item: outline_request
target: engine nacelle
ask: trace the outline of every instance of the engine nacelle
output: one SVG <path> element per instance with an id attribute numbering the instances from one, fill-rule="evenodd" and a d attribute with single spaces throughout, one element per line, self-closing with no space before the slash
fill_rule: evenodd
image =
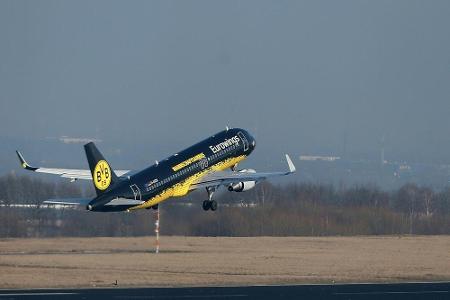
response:
<path id="1" fill-rule="evenodd" d="M 240 182 L 232 184 L 228 187 L 228 190 L 231 191 L 238 192 L 242 192 L 247 191 L 254 188 L 256 186 L 256 182 L 254 181 L 246 181 L 244 182 Z M 244 173 L 255 173 L 257 172 L 253 169 L 242 169 L 244 170 L 239 170 L 239 172 Z"/>
<path id="2" fill-rule="evenodd" d="M 247 191 L 255 187 L 256 183 L 255 181 L 244 181 L 246 182 L 241 182 L 234 184 L 230 185 L 228 188 L 229 191 L 240 192 L 242 192 Z"/>

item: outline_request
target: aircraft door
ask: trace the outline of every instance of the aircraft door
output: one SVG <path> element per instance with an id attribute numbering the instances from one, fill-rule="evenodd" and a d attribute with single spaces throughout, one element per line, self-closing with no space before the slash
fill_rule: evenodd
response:
<path id="1" fill-rule="evenodd" d="M 131 189 L 134 195 L 134 199 L 137 200 L 141 200 L 141 192 L 139 188 L 136 184 L 134 184 L 130 186 Z"/>
<path id="2" fill-rule="evenodd" d="M 246 137 L 242 132 L 238 132 L 238 135 L 241 140 L 242 140 L 244 147 L 244 151 L 247 151 L 249 148 L 249 143 Z"/>

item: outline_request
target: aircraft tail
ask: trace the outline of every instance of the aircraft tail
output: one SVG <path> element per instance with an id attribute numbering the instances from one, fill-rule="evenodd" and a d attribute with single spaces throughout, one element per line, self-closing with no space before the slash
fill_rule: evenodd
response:
<path id="1" fill-rule="evenodd" d="M 84 146 L 90 170 L 91 171 L 94 185 L 97 195 L 98 196 L 107 191 L 115 184 L 119 181 L 118 177 L 112 169 L 109 164 L 92 141 Z"/>

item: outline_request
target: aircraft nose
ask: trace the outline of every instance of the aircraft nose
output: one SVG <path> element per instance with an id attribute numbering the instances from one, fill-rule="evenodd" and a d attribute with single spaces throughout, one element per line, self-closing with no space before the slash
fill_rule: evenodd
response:
<path id="1" fill-rule="evenodd" d="M 249 148 L 250 152 L 252 152 L 256 146 L 256 142 L 253 136 L 247 132 L 247 136 L 249 143 Z"/>

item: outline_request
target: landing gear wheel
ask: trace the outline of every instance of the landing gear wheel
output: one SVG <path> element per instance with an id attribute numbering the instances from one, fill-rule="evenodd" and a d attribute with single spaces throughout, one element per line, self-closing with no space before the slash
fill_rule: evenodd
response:
<path id="1" fill-rule="evenodd" d="M 211 211 L 216 211 L 217 209 L 217 202 L 214 200 L 210 201 L 210 205 L 209 203 Z"/>
<path id="2" fill-rule="evenodd" d="M 209 210 L 211 207 L 210 201 L 209 200 L 205 200 L 205 202 L 204 200 L 202 206 L 205 211 Z"/>
<path id="3" fill-rule="evenodd" d="M 151 207 L 153 210 L 157 210 L 158 208 L 158 204 L 156 204 Z"/>

